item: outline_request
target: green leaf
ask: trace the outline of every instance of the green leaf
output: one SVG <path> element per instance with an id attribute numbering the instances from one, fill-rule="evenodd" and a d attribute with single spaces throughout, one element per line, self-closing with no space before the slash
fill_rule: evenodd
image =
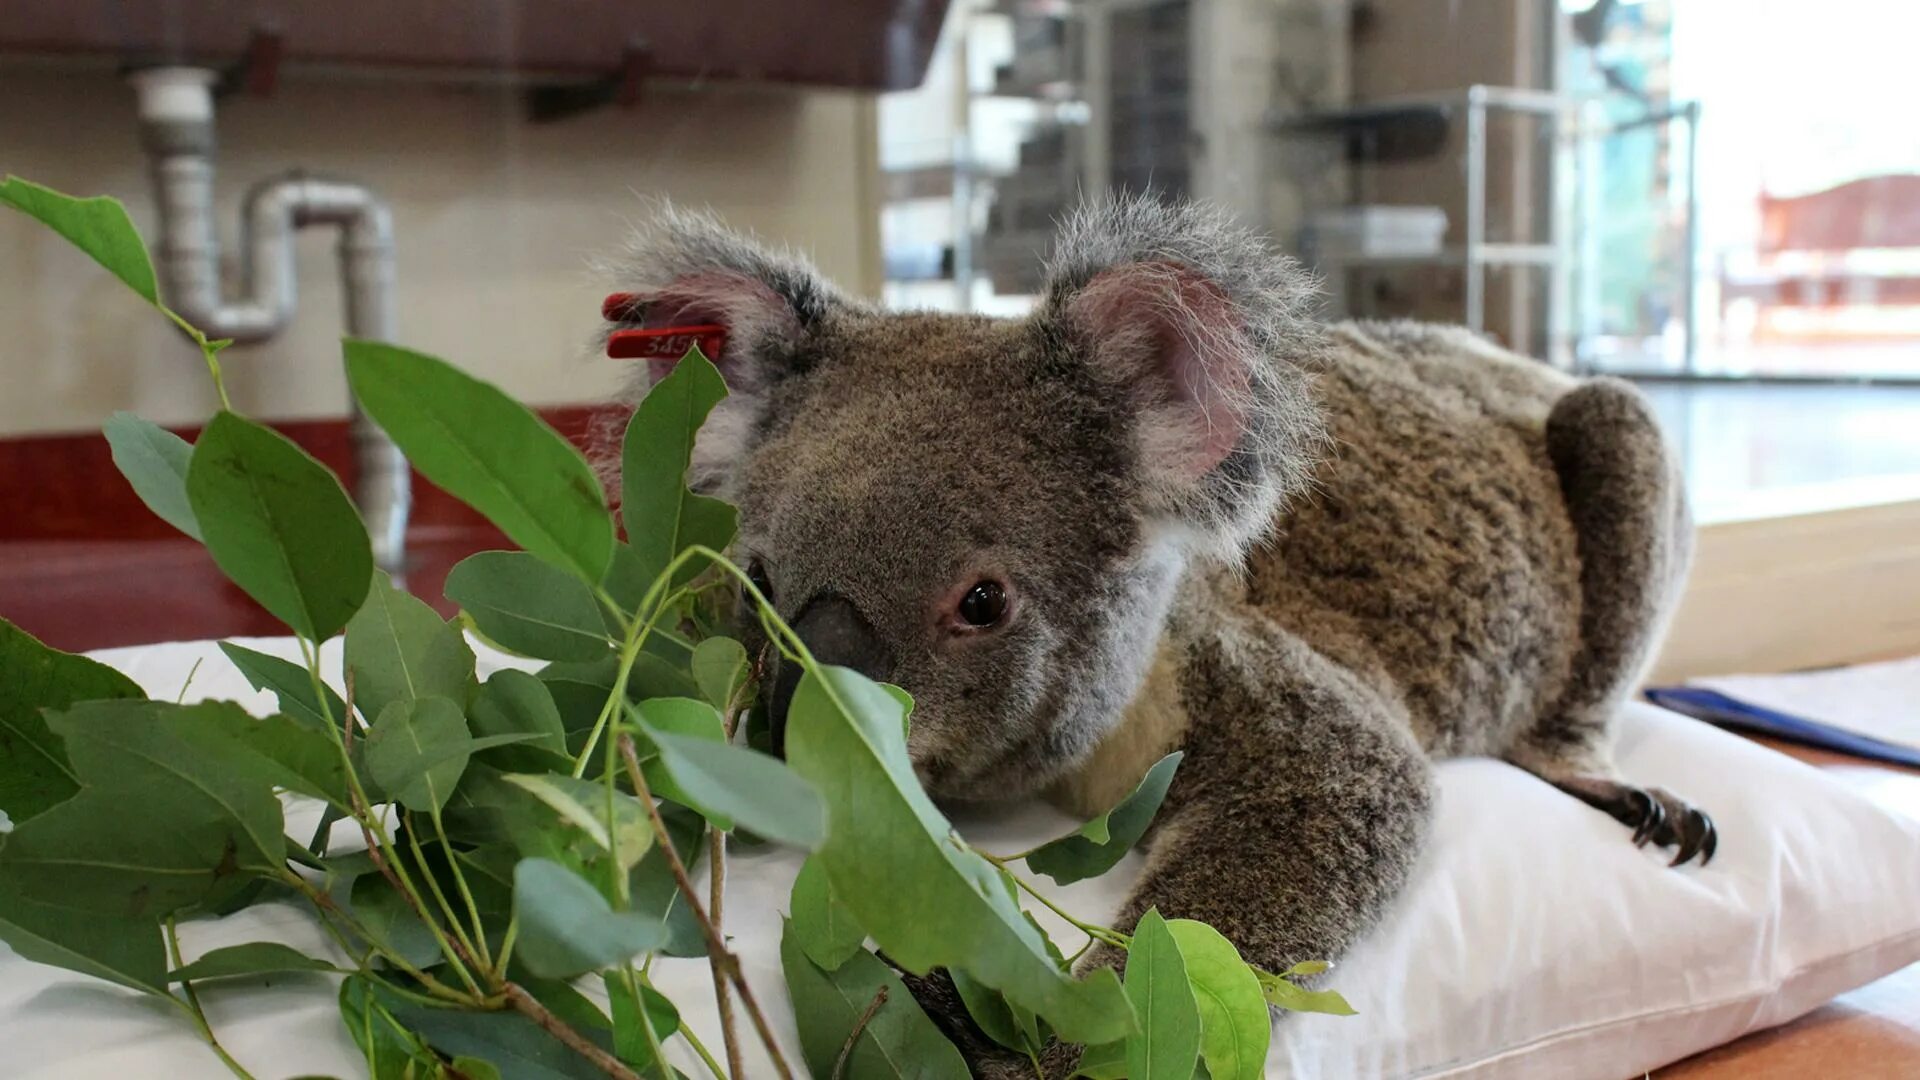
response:
<path id="1" fill-rule="evenodd" d="M 696 809 L 711 810 L 769 840 L 809 850 L 818 848 L 826 836 L 826 812 L 814 787 L 777 758 L 746 747 L 671 733 L 655 728 L 648 731 L 664 769 Z"/>
<path id="2" fill-rule="evenodd" d="M 1341 994 L 1330 989 L 1308 990 L 1279 975 L 1254 969 L 1266 1001 L 1273 1006 L 1291 1011 L 1320 1013 L 1343 1016 L 1358 1015 Z"/>
<path id="3" fill-rule="evenodd" d="M 180 437 L 131 413 L 117 411 L 104 426 L 103 432 L 110 446 L 115 465 L 145 504 L 159 517 L 192 539 L 201 540 L 201 533 L 187 495 L 186 482 L 193 447 Z"/>
<path id="4" fill-rule="evenodd" d="M 155 275 L 145 244 L 119 200 L 109 197 L 76 198 L 10 175 L 0 182 L 0 201 L 44 223 L 113 274 L 149 303 L 160 306 Z"/>
<path id="5" fill-rule="evenodd" d="M 280 714 L 258 719 L 232 703 L 210 703 L 192 726 L 182 730 L 182 737 L 213 761 L 223 764 L 234 778 L 280 788 L 323 800 L 344 810 L 351 806 L 345 769 L 338 746 L 331 736 Z"/>
<path id="6" fill-rule="evenodd" d="M 1177 919 L 1165 923 L 1180 952 L 1199 1010 L 1201 1022 L 1200 1053 L 1213 1080 L 1258 1080 L 1262 1077 L 1273 1026 L 1259 981 L 1231 942 L 1210 926 L 1193 920 Z"/>
<path id="7" fill-rule="evenodd" d="M 613 853 L 623 870 L 631 868 L 646 854 L 654 839 L 650 819 L 643 804 L 636 798 L 623 792 L 615 792 L 612 803 L 615 819 L 610 832 L 607 815 L 608 801 L 604 787 L 598 782 L 559 774 L 510 774 L 501 778 L 532 795 L 553 810 L 567 824 L 581 831 L 600 851 Z"/>
<path id="8" fill-rule="evenodd" d="M 665 941 L 656 951 L 675 957 L 702 957 L 707 955 L 708 944 L 703 931 L 675 880 L 662 847 L 657 844 L 634 868 L 629 877 L 630 909 L 661 920 L 665 928 Z M 659 808 L 669 836 L 684 865 L 692 865 L 698 858 L 707 836 L 707 824 L 697 813 L 681 806 L 663 804 Z"/>
<path id="9" fill-rule="evenodd" d="M 522 771 L 569 771 L 572 761 L 567 755 L 564 725 L 546 685 L 530 674 L 512 669 L 501 669 L 488 678 L 468 710 L 469 725 L 476 737 L 515 734 L 532 736 L 528 743 L 491 751 L 486 759 L 501 767 Z"/>
<path id="10" fill-rule="evenodd" d="M 354 677 L 355 706 L 368 718 L 380 717 L 391 703 L 439 696 L 458 703 L 465 700 L 468 684 L 474 674 L 475 658 L 457 623 L 444 622 L 428 604 L 404 590 L 395 589 L 384 572 L 376 574 L 364 604 L 346 625 L 345 662 Z"/>
<path id="11" fill-rule="evenodd" d="M 417 966 L 426 967 L 442 959 L 443 954 L 432 931 L 406 901 L 380 873 L 371 872 L 353 876 L 348 893 L 351 911 L 371 942 L 377 944 Z"/>
<path id="12" fill-rule="evenodd" d="M 735 823 L 732 816 L 719 807 L 702 806 L 694 796 L 683 788 L 663 763 L 648 731 L 656 731 L 719 743 L 726 741 L 723 721 L 719 712 L 705 701 L 682 697 L 652 697 L 629 706 L 636 730 L 637 751 L 645 778 L 654 795 L 700 811 L 714 826 L 724 831 L 733 830 Z"/>
<path id="13" fill-rule="evenodd" d="M 0 618 L 0 809 L 17 827 L 51 807 L 72 797 L 80 788 L 60 739 L 48 727 L 41 710 L 61 710 L 83 700 L 144 698 L 142 690 L 123 674 L 94 660 L 52 649 L 6 620 Z"/>
<path id="14" fill-rule="evenodd" d="M 331 688 L 321 684 L 330 713 L 323 712 L 314 690 L 314 683 L 307 669 L 289 661 L 228 642 L 220 642 L 219 648 L 257 690 L 267 690 L 276 694 L 282 713 L 321 732 L 336 733 L 348 714 L 344 702 Z"/>
<path id="15" fill-rule="evenodd" d="M 1110 811 L 1091 820 L 1074 833 L 1043 845 L 1027 856 L 1027 865 L 1035 871 L 1053 878 L 1058 884 L 1066 885 L 1105 873 L 1120 861 L 1146 831 L 1165 796 L 1183 754 L 1175 751 L 1153 765 L 1133 791 Z"/>
<path id="16" fill-rule="evenodd" d="M 451 1072 L 460 1080 L 503 1080 L 500 1070 L 490 1062 L 481 1058 L 470 1056 L 456 1056 L 451 1063 Z"/>
<path id="17" fill-rule="evenodd" d="M 1027 1050 L 1029 1046 L 1008 1002 L 998 992 L 986 987 L 961 971 L 950 970 L 948 974 L 968 1014 L 983 1033 L 999 1045 L 1018 1050 Z"/>
<path id="18" fill-rule="evenodd" d="M 680 1029 L 680 1015 L 673 1003 L 653 987 L 636 977 L 637 997 L 630 990 L 623 975 L 617 972 L 604 972 L 601 979 L 608 993 L 613 1021 L 615 1053 L 621 1060 L 643 1071 L 657 1073 L 668 1066 L 654 1057 L 642 1024 L 642 1002 L 646 1024 L 650 1024 L 656 1040 L 663 1043 Z"/>
<path id="19" fill-rule="evenodd" d="M 617 657 L 610 656 L 590 663 L 557 662 L 546 665 L 536 675 L 546 684 L 568 732 L 584 732 L 593 725 L 612 690 L 619 665 Z M 699 693 L 699 687 L 687 673 L 659 656 L 643 651 L 636 659 L 628 680 L 628 699 L 636 701 L 657 698 L 695 698 Z"/>
<path id="20" fill-rule="evenodd" d="M 348 378 L 356 397 L 426 478 L 480 512 L 522 548 L 592 584 L 602 580 L 612 557 L 615 532 L 600 484 L 581 453 L 533 413 L 497 389 L 436 358 L 387 344 L 351 339 L 344 342 Z"/>
<path id="21" fill-rule="evenodd" d="M 527 656 L 560 661 L 592 661 L 609 653 L 610 645 L 600 605 L 588 584 L 525 552 L 487 551 L 470 556 L 451 568 L 445 584 L 445 593 L 472 617 L 481 632 L 502 647 Z"/>
<path id="22" fill-rule="evenodd" d="M 656 578 L 683 549 L 699 543 L 720 552 L 731 542 L 737 523 L 734 508 L 722 501 L 689 492 L 685 480 L 696 433 L 713 407 L 727 395 L 726 386 L 716 367 L 695 349 L 677 363 L 671 373 L 654 386 L 636 409 L 626 431 L 622 452 L 622 515 L 629 540 L 648 581 Z M 704 566 L 692 560 L 674 577 L 676 582 L 690 578 Z"/>
<path id="23" fill-rule="evenodd" d="M 187 733 L 223 711 L 238 709 L 227 702 L 186 706 L 125 700 L 85 702 L 47 718 L 50 729 L 62 738 L 70 761 L 83 786 L 79 794 L 16 827 L 0 852 L 0 894 L 15 893 L 27 900 L 111 916 L 153 920 L 198 902 L 214 903 L 247 884 L 251 874 L 275 874 L 283 867 L 285 844 L 279 803 L 268 784 L 232 772 L 223 761 L 211 759 Z"/>
<path id="24" fill-rule="evenodd" d="M 708 637 L 697 644 L 690 660 L 691 673 L 700 687 L 702 696 L 717 709 L 724 712 L 732 702 L 733 697 L 748 675 L 748 658 L 745 648 L 735 639 L 724 637 Z"/>
<path id="25" fill-rule="evenodd" d="M 193 452 L 186 490 L 206 547 L 225 575 L 300 636 L 316 642 L 337 633 L 365 600 L 373 570 L 368 536 L 350 500 L 332 473 L 284 436 L 224 410 L 208 424 Z"/>
<path id="26" fill-rule="evenodd" d="M 1290 977 L 1303 977 L 1321 974 L 1330 970 L 1333 966 L 1331 962 L 1324 960 L 1307 960 L 1293 965 L 1280 974 Z"/>
<path id="27" fill-rule="evenodd" d="M 336 973 L 342 970 L 331 963 L 308 956 L 283 944 L 264 942 L 258 942 L 212 950 L 186 966 L 171 972 L 167 977 L 170 982 L 176 982 L 292 972 L 319 972 Z"/>
<path id="28" fill-rule="evenodd" d="M 826 666 L 823 679 L 811 673 L 804 677 L 790 706 L 787 751 L 793 769 L 816 786 L 829 811 L 827 839 L 818 852 L 836 894 L 883 951 L 903 969 L 922 973 L 936 967 L 959 968 L 1048 1020 L 1069 1041 L 1098 1043 L 1124 1036 L 1132 1026 L 1126 1001 L 1111 969 L 1074 981 L 1056 966 L 1042 937 L 1004 890 L 994 867 L 955 839 L 951 826 L 920 787 L 906 751 L 902 705 L 888 690 L 848 669 Z"/>
<path id="29" fill-rule="evenodd" d="M 1180 949 L 1158 910 L 1151 909 L 1137 922 L 1128 952 L 1125 990 L 1140 1027 L 1126 1042 L 1127 1075 L 1134 1080 L 1188 1080 L 1193 1076 L 1201 1045 L 1201 1016 Z"/>
<path id="30" fill-rule="evenodd" d="M 438 1062 L 422 1042 L 388 1011 L 388 1006 L 400 1000 L 380 989 L 364 975 L 354 974 L 343 980 L 339 994 L 339 1006 L 345 1026 L 364 1057 L 372 1080 L 426 1080 L 439 1076 Z"/>
<path id="31" fill-rule="evenodd" d="M 1088 1080 L 1127 1080 L 1126 1043 L 1123 1039 L 1086 1048 L 1073 1076 L 1084 1077 Z"/>
<path id="32" fill-rule="evenodd" d="M 442 808 L 463 774 L 474 745 L 459 707 L 445 698 L 430 697 L 409 701 L 393 701 L 380 712 L 367 738 L 366 761 L 373 778 L 395 801 L 416 812 Z"/>
<path id="33" fill-rule="evenodd" d="M 787 930 L 813 963 L 823 970 L 833 971 L 862 948 L 867 934 L 853 918 L 851 911 L 834 897 L 827 873 L 817 857 L 810 857 L 803 865 L 795 880 L 790 899 L 791 918 Z"/>
<path id="34" fill-rule="evenodd" d="M 0 938 L 24 959 L 85 974 L 149 993 L 165 995 L 167 959 L 158 921 L 151 916 L 129 917 L 82 910 L 55 900 L 37 900 L 0 886 Z"/>
<path id="35" fill-rule="evenodd" d="M 517 957 L 535 974 L 550 978 L 570 978 L 625 961 L 660 944 L 665 934 L 661 922 L 632 912 L 615 912 L 594 886 L 560 864 L 543 858 L 522 859 L 515 870 L 514 897 L 520 929 Z"/>
<path id="36" fill-rule="evenodd" d="M 396 1000 L 387 1007 L 402 1025 L 423 1037 L 433 1048 L 450 1057 L 473 1056 L 489 1061 L 514 1080 L 604 1080 L 603 1073 L 521 1013 L 506 1011 L 474 1011 L 428 1007 Z"/>
<path id="37" fill-rule="evenodd" d="M 883 989 L 887 997 L 861 1030 L 847 1061 L 845 1076 L 853 1080 L 873 1078 L 953 1078 L 963 1080 L 971 1075 L 962 1056 L 919 1007 L 912 994 L 887 965 L 863 949 L 831 972 L 815 965 L 796 940 L 789 921 L 781 943 L 782 965 L 795 1015 L 805 1064 L 815 1077 L 829 1077 L 856 1025 Z"/>

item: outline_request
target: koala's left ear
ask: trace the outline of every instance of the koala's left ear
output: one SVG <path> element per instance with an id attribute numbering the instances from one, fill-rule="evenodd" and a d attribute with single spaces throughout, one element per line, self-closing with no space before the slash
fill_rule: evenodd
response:
<path id="1" fill-rule="evenodd" d="M 1035 319 L 1064 336 L 1119 402 L 1130 422 L 1149 513 L 1176 525 L 1192 548 L 1230 559 L 1265 532 L 1279 502 L 1304 486 L 1323 433 L 1308 374 L 1323 339 L 1310 314 L 1315 284 L 1296 264 L 1212 208 L 1134 199 L 1092 204 L 1070 217 L 1055 248 L 1045 297 Z"/>
<path id="2" fill-rule="evenodd" d="M 691 479 L 698 490 L 723 490 L 762 408 L 767 389 L 792 368 L 805 339 L 833 305 L 848 302 L 809 264 L 796 256 L 772 250 L 724 226 L 712 214 L 686 211 L 661 202 L 635 233 L 624 256 L 606 267 L 612 287 L 640 299 L 634 315 L 603 326 L 603 339 L 619 329 L 717 325 L 726 340 L 714 360 L 728 386 L 729 397 L 708 417 L 696 447 Z M 635 402 L 674 367 L 678 356 L 646 360 L 629 385 L 628 397 Z"/>

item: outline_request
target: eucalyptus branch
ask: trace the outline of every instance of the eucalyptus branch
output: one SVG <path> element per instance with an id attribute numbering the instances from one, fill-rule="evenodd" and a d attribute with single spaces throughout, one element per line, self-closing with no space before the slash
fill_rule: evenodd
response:
<path id="1" fill-rule="evenodd" d="M 509 981 L 504 987 L 505 999 L 508 1005 L 532 1020 L 559 1041 L 585 1058 L 597 1068 L 617 1080 L 640 1080 L 639 1075 L 623 1063 L 549 1011 L 522 987 Z"/>
<path id="2" fill-rule="evenodd" d="M 743 1057 L 734 1022 L 731 996 L 725 974 L 718 963 L 710 964 L 716 1003 L 730 1075 L 737 1078 L 745 1076 Z M 708 832 L 709 860 L 709 915 L 717 933 L 724 937 L 724 897 L 726 874 L 726 836 L 720 829 L 710 828 Z M 733 742 L 737 721 L 737 700 L 729 703 L 723 718 L 724 735 L 727 742 Z"/>
<path id="3" fill-rule="evenodd" d="M 192 982 L 183 978 L 180 982 L 186 1001 L 168 995 L 170 999 L 187 1011 L 194 1021 L 204 1040 L 225 1065 L 241 1080 L 254 1080 L 251 1074 L 233 1058 L 218 1040 L 209 1023 Z M 174 916 L 169 915 L 165 922 L 165 935 L 173 966 L 177 970 L 185 967 L 179 945 Z"/>
<path id="4" fill-rule="evenodd" d="M 471 921 L 476 945 L 483 964 L 490 968 L 493 962 L 486 939 L 484 923 L 475 900 L 449 840 L 443 823 L 440 806 L 436 804 L 429 809 L 436 836 L 446 856 L 457 890 L 461 896 Z M 500 969 L 504 973 L 505 968 L 503 964 Z"/>
<path id="5" fill-rule="evenodd" d="M 836 1060 L 830 1075 L 831 1080 L 841 1080 L 852 1052 L 859 1038 L 880 1008 L 884 1005 L 888 998 L 888 986 L 882 985 L 876 991 L 872 999 L 856 1022 L 849 1034 Z"/>
<path id="6" fill-rule="evenodd" d="M 1042 893 L 1023 877 L 1011 871 L 1007 864 L 1011 859 L 1003 858 L 967 845 L 973 851 L 982 858 L 1006 872 L 1017 885 L 1051 911 L 1093 939 L 1118 947 L 1126 948 L 1130 940 L 1126 935 L 1107 927 L 1085 922 L 1072 915 Z"/>
<path id="7" fill-rule="evenodd" d="M 645 999 L 640 989 L 640 984 L 630 960 L 620 964 L 619 974 L 628 994 L 633 1001 L 643 1034 L 653 1061 L 665 1065 L 664 1051 L 646 1007 Z"/>
<path id="8" fill-rule="evenodd" d="M 642 772 L 631 737 L 621 732 L 616 741 L 628 775 L 641 802 L 646 808 L 663 855 L 678 886 L 708 941 L 710 963 L 724 972 L 736 989 L 745 1008 L 771 1058 L 777 1074 L 784 1080 L 791 1080 L 792 1072 L 736 958 L 727 947 L 726 941 L 708 915 L 682 861 L 679 857 Z"/>
<path id="9" fill-rule="evenodd" d="M 405 831 L 415 864 L 426 881 L 430 891 L 453 936 L 453 942 L 471 964 L 477 956 L 476 970 L 491 970 L 491 959 L 475 947 L 474 939 L 468 935 L 427 861 L 424 850 L 419 842 L 414 820 L 409 815 Z"/>
<path id="10" fill-rule="evenodd" d="M 399 969 L 418 982 L 433 996 L 447 1002 L 470 1004 L 476 1000 L 473 996 L 445 985 L 395 952 L 377 943 L 353 915 L 340 907 L 331 897 L 298 874 L 288 871 L 282 875 L 282 880 L 305 896 L 322 914 L 322 925 L 349 956 L 355 956 L 357 966 L 370 974 L 367 962 L 371 955 L 377 955 Z M 333 923 L 335 919 L 343 923 L 360 939 L 368 943 L 370 952 L 368 956 L 356 956 L 355 951 Z"/>

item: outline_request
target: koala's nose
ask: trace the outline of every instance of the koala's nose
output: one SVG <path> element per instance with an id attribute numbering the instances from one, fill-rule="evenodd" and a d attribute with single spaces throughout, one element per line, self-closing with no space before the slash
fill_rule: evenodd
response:
<path id="1" fill-rule="evenodd" d="M 884 680 L 890 676 L 895 661 L 892 652 L 858 608 L 849 600 L 836 592 L 823 592 L 809 600 L 791 626 L 819 663 L 848 667 L 874 680 Z M 774 751 L 783 756 L 788 709 L 803 673 L 799 664 L 782 660 L 768 704 L 768 716 Z"/>

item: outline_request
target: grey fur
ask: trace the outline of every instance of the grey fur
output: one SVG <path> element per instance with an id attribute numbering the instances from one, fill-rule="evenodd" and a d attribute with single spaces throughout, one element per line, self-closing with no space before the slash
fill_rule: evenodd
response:
<path id="1" fill-rule="evenodd" d="M 1458 329 L 1383 323 L 1322 327 L 1307 319 L 1312 283 L 1264 242 L 1214 212 L 1147 202 L 1106 203 L 1078 213 L 1065 227 L 1043 303 L 1029 319 L 883 313 L 833 292 L 793 259 L 763 255 L 706 220 L 669 214 L 622 287 L 659 288 L 716 266 L 757 277 L 793 309 L 780 335 L 752 331 L 726 361 L 736 421 L 705 449 L 715 484 L 740 502 L 740 557 L 761 559 L 790 620 L 817 594 L 847 597 L 884 640 L 916 702 L 910 753 L 937 798 L 984 800 L 1048 789 L 1069 801 L 1096 802 L 1124 789 L 1159 752 L 1182 745 L 1189 751 L 1152 838 L 1146 873 L 1121 913 L 1124 927 L 1149 907 L 1215 924 L 1248 959 L 1273 971 L 1305 959 L 1338 959 L 1391 905 L 1413 867 L 1432 810 L 1430 760 L 1464 753 L 1504 757 L 1625 820 L 1636 792 L 1614 773 L 1607 739 L 1612 714 L 1648 661 L 1684 574 L 1689 532 L 1677 476 L 1645 404 L 1629 386 L 1581 384 Z M 1208 473 L 1183 480 L 1152 457 L 1182 431 L 1151 373 L 1104 344 L 1075 303 L 1109 271 L 1170 267 L 1228 306 L 1134 312 L 1246 364 L 1238 440 Z M 1002 631 L 956 637 L 941 627 L 939 606 L 976 577 L 1007 581 L 1019 610 Z M 979 1062 L 992 1075 L 1022 1062 Z"/>

